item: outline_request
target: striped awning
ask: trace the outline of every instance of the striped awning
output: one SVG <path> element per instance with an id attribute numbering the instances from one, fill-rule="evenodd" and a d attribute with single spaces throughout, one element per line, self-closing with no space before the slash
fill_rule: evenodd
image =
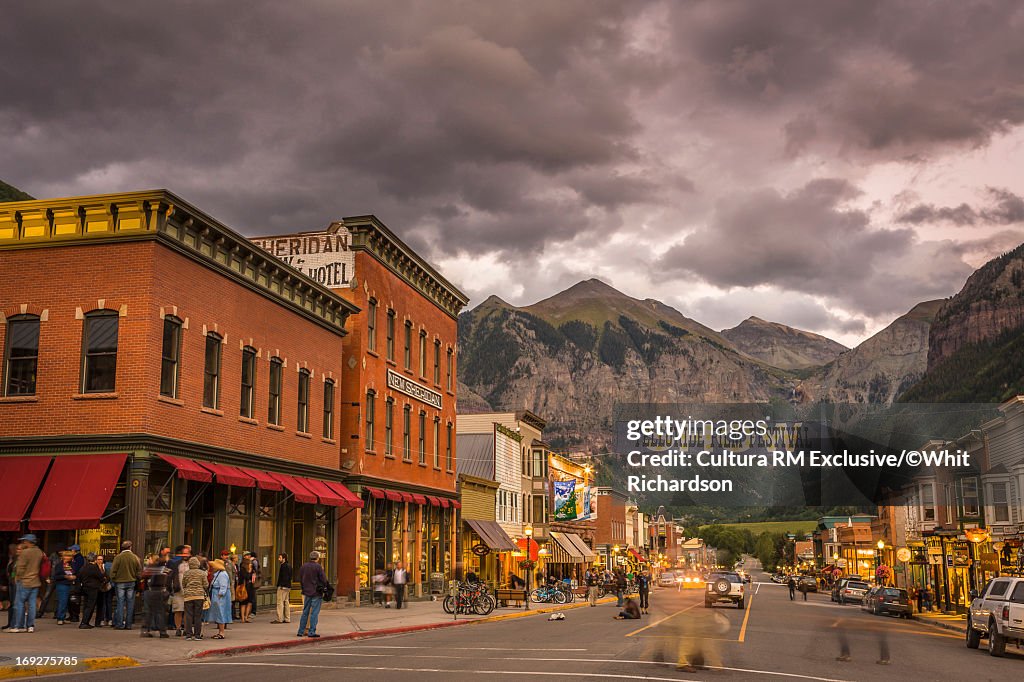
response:
<path id="1" fill-rule="evenodd" d="M 553 542 L 550 543 L 551 553 L 551 558 L 548 560 L 553 563 L 566 564 L 585 563 L 586 560 L 577 546 L 563 533 L 552 531 L 549 534 Z"/>

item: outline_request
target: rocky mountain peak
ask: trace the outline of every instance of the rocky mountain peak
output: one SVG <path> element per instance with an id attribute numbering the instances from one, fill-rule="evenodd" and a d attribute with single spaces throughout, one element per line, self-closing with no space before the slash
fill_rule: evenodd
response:
<path id="1" fill-rule="evenodd" d="M 786 370 L 804 369 L 824 365 L 848 350 L 845 346 L 823 336 L 795 328 L 779 323 L 767 321 L 752 315 L 735 327 L 724 330 L 720 333 L 741 351 L 772 366 Z"/>

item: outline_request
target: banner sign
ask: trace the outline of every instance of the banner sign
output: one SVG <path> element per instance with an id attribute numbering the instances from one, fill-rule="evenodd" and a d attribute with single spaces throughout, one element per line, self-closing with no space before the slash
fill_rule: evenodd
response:
<path id="1" fill-rule="evenodd" d="M 577 503 L 576 480 L 568 481 L 554 481 L 554 519 L 558 521 L 570 521 L 577 520 Z"/>
<path id="2" fill-rule="evenodd" d="M 387 371 L 387 384 L 390 389 L 397 390 L 439 410 L 442 409 L 442 395 L 405 377 L 389 368 Z"/>
<path id="3" fill-rule="evenodd" d="M 355 259 L 354 252 L 350 250 L 350 234 L 348 230 L 339 226 L 333 231 L 310 233 L 280 237 L 252 238 L 252 242 L 322 285 L 335 288 L 349 286 L 354 273 Z"/>

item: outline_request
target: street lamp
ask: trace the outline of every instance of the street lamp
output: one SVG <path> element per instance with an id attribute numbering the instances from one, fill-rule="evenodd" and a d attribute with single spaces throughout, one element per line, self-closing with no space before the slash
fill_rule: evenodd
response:
<path id="1" fill-rule="evenodd" d="M 877 549 L 876 560 L 876 580 L 881 580 L 879 570 L 882 567 L 883 553 L 885 546 L 884 540 L 880 539 L 876 544 Z"/>
<path id="2" fill-rule="evenodd" d="M 529 525 L 525 525 L 523 530 L 526 540 L 526 559 L 529 563 L 531 556 L 533 528 Z M 524 570 L 525 576 L 526 593 L 524 603 L 525 609 L 529 609 L 530 579 L 533 568 Z"/>

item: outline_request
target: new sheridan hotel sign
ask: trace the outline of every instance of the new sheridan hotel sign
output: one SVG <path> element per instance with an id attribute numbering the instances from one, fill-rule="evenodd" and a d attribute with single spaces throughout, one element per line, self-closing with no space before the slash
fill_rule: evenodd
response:
<path id="1" fill-rule="evenodd" d="M 350 249 L 351 233 L 339 223 L 334 223 L 326 232 L 311 232 L 279 237 L 252 238 L 251 241 L 285 263 L 293 267 L 323 286 L 334 288 L 349 286 L 354 274 L 355 261 L 354 254 Z"/>
<path id="2" fill-rule="evenodd" d="M 442 395 L 439 393 L 417 383 L 388 368 L 387 373 L 387 384 L 390 389 L 398 391 L 416 399 L 439 410 L 442 409 Z"/>

